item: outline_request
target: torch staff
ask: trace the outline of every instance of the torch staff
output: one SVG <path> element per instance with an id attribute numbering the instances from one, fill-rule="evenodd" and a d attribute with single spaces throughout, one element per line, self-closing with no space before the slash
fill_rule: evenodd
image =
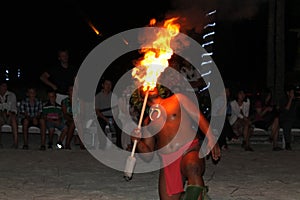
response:
<path id="1" fill-rule="evenodd" d="M 132 177 L 133 170 L 135 166 L 136 160 L 134 156 L 135 151 L 137 144 L 137 139 L 135 139 L 134 142 L 131 154 L 127 159 L 125 169 L 124 179 L 125 178 L 128 182 Z M 145 96 L 143 104 L 139 121 L 138 126 L 139 130 L 141 127 L 141 126 L 147 101 L 149 93 L 149 89 L 148 89 Z"/>
<path id="2" fill-rule="evenodd" d="M 138 125 L 138 129 L 142 128 L 141 127 L 142 122 L 144 114 L 144 113 L 146 106 L 147 101 L 149 93 L 149 90 L 147 90 L 144 100 L 142 108 L 140 117 Z M 137 140 L 134 140 L 133 148 L 131 154 L 132 158 L 134 155 L 137 143 Z"/>

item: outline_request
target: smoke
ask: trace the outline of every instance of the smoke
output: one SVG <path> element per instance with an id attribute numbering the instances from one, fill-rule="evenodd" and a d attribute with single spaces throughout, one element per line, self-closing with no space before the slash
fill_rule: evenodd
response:
<path id="1" fill-rule="evenodd" d="M 217 10 L 219 11 L 220 15 L 218 16 L 218 20 L 225 21 L 234 21 L 254 18 L 257 13 L 258 12 L 260 7 L 263 3 L 267 2 L 267 0 L 229 0 L 221 1 L 223 0 L 218 0 Z"/>
<path id="2" fill-rule="evenodd" d="M 184 32 L 189 30 L 193 30 L 197 33 L 201 33 L 205 25 L 212 21 L 237 21 L 245 19 L 250 19 L 254 17 L 258 11 L 261 4 L 268 0 L 172 0 L 172 7 L 165 15 L 166 19 L 167 18 L 178 16 L 180 17 L 181 31 Z M 207 16 L 208 13 L 213 11 L 216 10 L 216 14 L 209 16 Z"/>

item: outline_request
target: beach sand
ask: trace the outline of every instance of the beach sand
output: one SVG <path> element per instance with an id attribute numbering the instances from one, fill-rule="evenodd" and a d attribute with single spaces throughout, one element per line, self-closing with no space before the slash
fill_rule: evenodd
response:
<path id="1" fill-rule="evenodd" d="M 2 141 L 4 148 L 0 150 L 0 200 L 105 200 L 109 199 L 118 200 L 159 200 L 157 188 L 158 178 L 158 171 L 134 174 L 131 181 L 127 181 L 123 178 L 124 172 L 112 169 L 103 164 L 96 159 L 86 150 L 80 150 L 79 146 L 72 145 L 72 150 L 61 150 L 57 149 L 42 151 L 38 151 L 40 138 L 39 135 L 30 135 L 30 150 L 25 150 L 21 149 L 22 143 L 22 135 L 19 135 L 20 139 L 20 145 L 19 149 L 11 149 L 12 138 L 11 134 L 2 134 Z M 275 152 L 271 150 L 272 148 L 271 144 L 253 144 L 254 152 L 247 152 L 243 150 L 239 144 L 229 144 L 229 150 L 222 151 L 222 157 L 218 164 L 213 164 L 210 160 L 206 160 L 206 171 L 204 177 L 205 182 L 209 189 L 208 195 L 214 200 L 281 200 L 285 199 L 292 200 L 300 200 L 300 143 L 296 141 L 292 145 L 293 151 L 283 151 Z"/>

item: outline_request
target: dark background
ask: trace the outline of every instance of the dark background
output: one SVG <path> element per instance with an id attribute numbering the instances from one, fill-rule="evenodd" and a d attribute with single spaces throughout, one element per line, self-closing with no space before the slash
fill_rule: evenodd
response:
<path id="1" fill-rule="evenodd" d="M 217 4 L 213 4 L 208 0 L 193 1 L 189 0 L 184 1 L 180 0 L 173 1 L 169 0 L 162 1 L 156 0 L 148 1 L 88 1 L 55 0 L 51 1 L 9 1 L 2 3 L 0 15 L 1 29 L 0 45 L 1 51 L 0 62 L 1 76 L 6 68 L 11 71 L 10 79 L 15 82 L 34 82 L 42 84 L 39 80 L 39 75 L 57 61 L 56 50 L 62 47 L 70 49 L 71 61 L 79 67 L 81 63 L 91 50 L 103 40 L 117 33 L 134 28 L 146 26 L 151 18 L 162 20 L 170 16 L 179 16 L 186 17 L 189 24 L 182 27 L 190 30 L 190 36 L 200 41 L 203 33 L 204 14 L 213 9 L 217 10 L 214 20 L 216 23 L 213 50 L 213 58 L 225 80 L 242 83 L 249 88 L 259 88 L 264 86 L 266 77 L 266 64 L 268 17 L 268 0 L 233 0 L 221 1 Z M 297 35 L 287 31 L 286 37 L 288 69 L 292 66 L 296 53 L 297 45 Z M 286 22 L 287 29 L 298 26 L 297 9 L 287 3 Z M 102 35 L 96 35 L 88 23 L 92 23 Z M 21 69 L 21 76 L 16 78 L 17 69 Z M 291 0 L 290 4 L 298 5 L 297 1 Z"/>

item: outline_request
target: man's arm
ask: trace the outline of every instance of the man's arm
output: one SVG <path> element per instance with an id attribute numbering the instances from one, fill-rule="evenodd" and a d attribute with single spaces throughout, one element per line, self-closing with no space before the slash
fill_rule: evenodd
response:
<path id="1" fill-rule="evenodd" d="M 42 75 L 40 76 L 40 80 L 45 84 L 48 86 L 50 86 L 53 90 L 57 90 L 57 86 L 49 80 L 50 75 L 49 74 L 48 72 L 46 72 L 42 73 Z"/>
<path id="2" fill-rule="evenodd" d="M 290 110 L 292 103 L 292 102 L 294 98 L 294 92 L 290 92 L 290 94 L 288 96 L 288 100 L 284 108 L 287 110 Z"/>
<path id="3" fill-rule="evenodd" d="M 67 106 L 63 103 L 61 106 L 63 117 L 66 121 L 72 121 L 73 119 L 73 115 L 72 114 L 67 112 Z"/>
<path id="4" fill-rule="evenodd" d="M 212 155 L 212 157 L 214 160 L 218 160 L 220 157 L 220 149 L 217 142 L 217 138 L 214 136 L 210 127 L 210 125 L 204 114 L 199 109 L 187 96 L 180 94 L 176 94 L 177 97 L 179 101 L 185 110 L 186 110 L 193 120 L 197 120 L 198 118 L 198 125 L 200 129 L 205 135 L 208 139 L 208 146 L 211 151 Z"/>
<path id="5" fill-rule="evenodd" d="M 104 114 L 100 111 L 101 110 L 96 108 L 95 110 L 96 112 L 96 116 L 101 119 L 107 122 L 108 123 L 109 123 L 109 119 L 103 115 Z"/>
<path id="6" fill-rule="evenodd" d="M 10 107 L 9 111 L 15 113 L 16 115 L 18 111 L 17 108 L 17 99 L 15 93 L 13 93 L 11 92 L 9 96 L 9 100 L 8 100 L 11 104 L 10 103 Z"/>
<path id="7" fill-rule="evenodd" d="M 147 162 L 149 162 L 153 159 L 155 146 L 155 138 L 151 133 L 146 130 L 146 128 L 142 129 L 143 133 L 142 133 L 140 128 L 136 128 L 133 132 L 131 138 L 131 139 L 133 143 L 136 139 L 137 140 L 137 144 L 136 148 L 138 153 L 142 153 L 141 158 Z"/>

